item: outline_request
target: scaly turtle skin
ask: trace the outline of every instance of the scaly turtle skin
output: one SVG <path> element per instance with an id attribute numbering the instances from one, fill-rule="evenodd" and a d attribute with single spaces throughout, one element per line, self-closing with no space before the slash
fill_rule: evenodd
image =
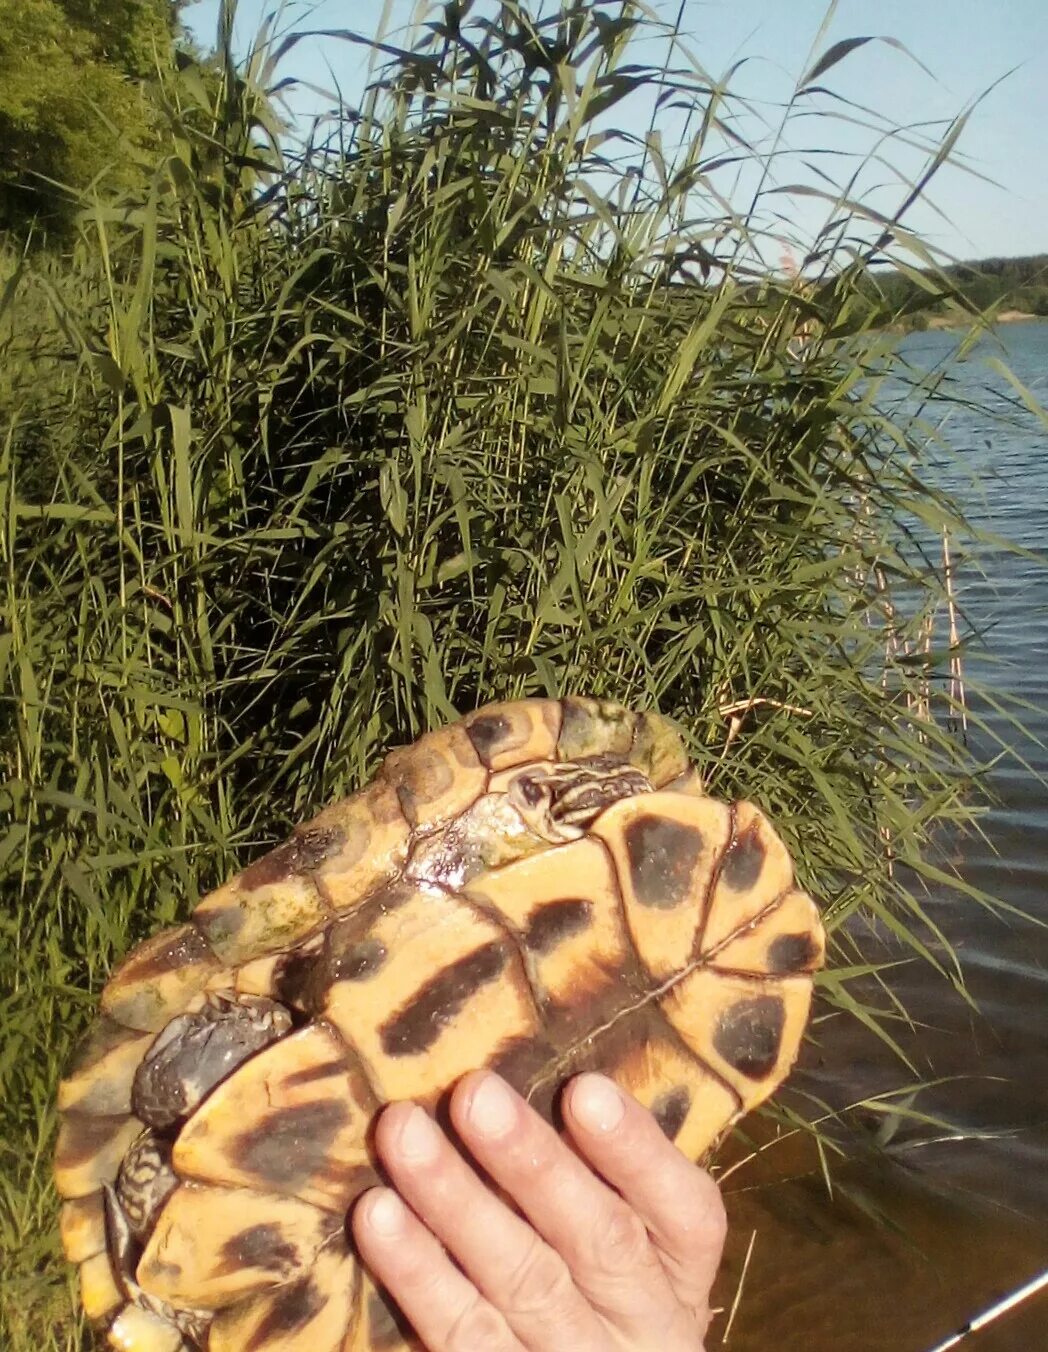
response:
<path id="1" fill-rule="evenodd" d="M 125 1352 L 385 1352 L 414 1345 L 347 1245 L 346 1216 L 356 1196 L 376 1180 L 368 1129 L 384 1102 L 411 1097 L 433 1108 L 460 1075 L 484 1065 L 496 1068 L 548 1118 L 562 1081 L 583 1069 L 601 1069 L 651 1109 L 668 1136 L 691 1158 L 703 1157 L 737 1118 L 776 1090 L 796 1057 L 825 944 L 816 906 L 794 883 L 788 853 L 761 813 L 749 803 L 724 804 L 706 796 L 668 722 L 605 702 L 571 698 L 492 705 L 389 755 L 371 785 L 329 808 L 199 904 L 190 922 L 147 939 L 122 963 L 101 995 L 102 1014 L 58 1096 L 62 1117 L 55 1166 L 65 1252 L 79 1266 L 83 1307 Z"/>

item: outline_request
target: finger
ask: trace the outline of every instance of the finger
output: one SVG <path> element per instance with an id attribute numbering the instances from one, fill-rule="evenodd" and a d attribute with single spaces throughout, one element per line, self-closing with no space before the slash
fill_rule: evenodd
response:
<path id="1" fill-rule="evenodd" d="M 360 1255 L 377 1280 L 385 1286 L 430 1352 L 520 1352 L 522 1347 L 499 1312 L 481 1296 L 474 1285 L 456 1268 L 437 1240 L 391 1189 L 375 1188 L 364 1194 L 353 1211 L 352 1228 Z"/>
<path id="2" fill-rule="evenodd" d="M 641 1219 L 504 1081 L 488 1071 L 465 1076 L 450 1099 L 452 1118 L 466 1145 L 496 1182 L 505 1189 L 544 1238 L 563 1258 L 580 1290 L 615 1329 L 645 1345 L 696 1347 L 693 1327 L 688 1342 L 676 1341 L 681 1308 Z"/>
<path id="3" fill-rule="evenodd" d="M 692 1163 L 666 1138 L 653 1116 L 604 1076 L 585 1074 L 570 1082 L 564 1097 L 564 1115 L 568 1130 L 583 1155 L 638 1213 L 657 1247 L 674 1290 L 684 1304 L 704 1314 L 721 1257 L 726 1233 L 726 1216 L 720 1192 L 710 1175 Z"/>
<path id="4" fill-rule="evenodd" d="M 427 1113 L 416 1105 L 401 1103 L 388 1108 L 379 1118 L 375 1137 L 376 1147 L 396 1187 L 412 1209 L 458 1261 L 484 1297 L 501 1312 L 522 1343 L 533 1348 L 570 1347 L 575 1352 L 596 1352 L 607 1345 L 607 1335 L 599 1319 L 577 1288 L 563 1259 L 536 1234 L 535 1230 L 493 1194 L 457 1152 Z"/>

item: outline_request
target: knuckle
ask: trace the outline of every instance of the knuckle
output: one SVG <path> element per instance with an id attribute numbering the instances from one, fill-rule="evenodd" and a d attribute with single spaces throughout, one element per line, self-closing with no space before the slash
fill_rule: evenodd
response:
<path id="1" fill-rule="evenodd" d="M 511 1352 L 517 1345 L 504 1317 L 477 1294 L 454 1320 L 444 1340 L 445 1352 Z"/>
<path id="2" fill-rule="evenodd" d="M 541 1129 L 531 1130 L 525 1129 L 520 1132 L 506 1153 L 506 1163 L 518 1176 L 532 1178 L 551 1178 L 562 1170 L 564 1146 L 557 1137 Z"/>
<path id="3" fill-rule="evenodd" d="M 624 1207 L 617 1207 L 594 1229 L 593 1258 L 597 1271 L 607 1276 L 616 1277 L 641 1271 L 656 1261 L 649 1240 L 646 1228 L 636 1213 Z"/>
<path id="4" fill-rule="evenodd" d="M 681 1241 L 685 1250 L 707 1252 L 713 1247 L 722 1248 L 727 1237 L 728 1223 L 723 1199 L 719 1189 L 708 1175 L 696 1171 L 695 1188 L 689 1193 L 682 1193 L 677 1206 L 678 1227 Z"/>
<path id="5" fill-rule="evenodd" d="M 533 1232 L 527 1249 L 514 1270 L 507 1275 L 503 1302 L 510 1315 L 526 1316 L 545 1313 L 568 1304 L 572 1288 L 570 1273 L 562 1259 Z"/>

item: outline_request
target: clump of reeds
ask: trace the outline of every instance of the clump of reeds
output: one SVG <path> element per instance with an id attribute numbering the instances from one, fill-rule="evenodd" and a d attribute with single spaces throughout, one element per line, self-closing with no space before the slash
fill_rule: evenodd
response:
<path id="1" fill-rule="evenodd" d="M 911 246 L 889 217 L 874 240 L 847 194 L 828 193 L 826 224 L 792 278 L 764 265 L 782 251 L 760 191 L 740 208 L 731 199 L 738 158 L 760 154 L 735 136 L 733 93 L 695 65 L 679 36 L 632 5 L 569 4 L 542 17 L 526 4 L 501 3 L 493 23 L 461 6 L 436 9 L 418 46 L 395 49 L 362 100 L 302 146 L 279 149 L 268 88 L 271 52 L 163 74 L 155 95 L 168 127 L 147 194 L 89 208 L 78 253 L 59 277 L 27 268 L 8 294 L 0 410 L 0 560 L 3 565 L 0 1015 L 5 1033 L 0 1068 L 0 1292 L 15 1349 L 79 1347 L 78 1327 L 53 1238 L 48 1172 L 55 1078 L 112 962 L 153 926 L 183 916 L 202 892 L 298 818 L 360 782 L 383 749 L 489 699 L 578 690 L 660 708 L 680 720 L 712 793 L 754 797 L 780 824 L 836 938 L 821 998 L 851 1012 L 852 916 L 877 920 L 931 961 L 918 885 L 941 876 L 932 855 L 936 831 L 969 820 L 967 753 L 920 701 L 928 664 L 899 661 L 946 593 L 912 526 L 963 533 L 963 522 L 921 474 L 922 438 L 907 414 L 882 412 L 877 393 L 893 353 L 870 334 L 893 316 L 855 297 L 870 264 Z M 676 150 L 633 120 L 644 96 L 685 111 Z M 25 315 L 44 315 L 28 344 Z"/>

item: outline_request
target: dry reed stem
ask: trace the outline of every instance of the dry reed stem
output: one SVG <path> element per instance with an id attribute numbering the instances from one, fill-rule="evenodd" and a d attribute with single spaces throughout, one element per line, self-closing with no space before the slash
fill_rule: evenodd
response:
<path id="1" fill-rule="evenodd" d="M 728 1319 L 721 1341 L 721 1346 L 727 1346 L 734 1321 L 740 1306 L 744 1287 L 756 1241 L 757 1232 L 754 1228 L 751 1234 L 738 1284 L 737 1285 Z"/>
<path id="2" fill-rule="evenodd" d="M 968 723 L 966 698 L 955 597 L 952 559 L 950 551 L 948 530 L 944 524 L 942 531 L 942 549 L 945 587 L 949 619 L 950 667 L 950 703 L 955 717 L 958 709 L 962 736 L 967 737 Z"/>

